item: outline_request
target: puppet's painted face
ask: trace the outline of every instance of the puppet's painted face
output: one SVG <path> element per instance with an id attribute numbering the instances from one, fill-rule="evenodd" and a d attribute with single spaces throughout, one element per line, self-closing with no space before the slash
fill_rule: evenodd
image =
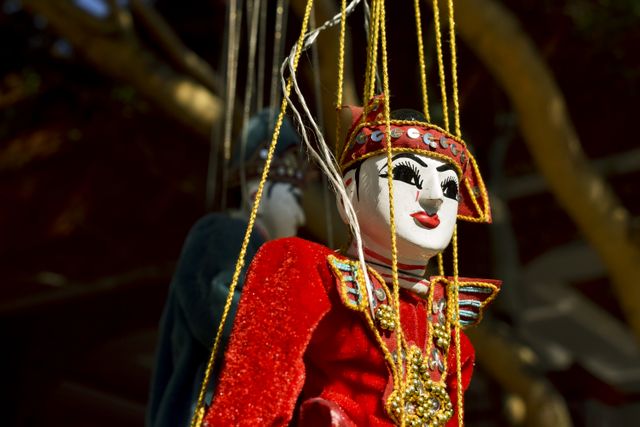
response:
<path id="1" fill-rule="evenodd" d="M 458 209 L 459 179 L 455 169 L 448 163 L 415 153 L 398 153 L 393 156 L 393 179 L 396 233 L 399 256 L 403 258 L 416 259 L 426 259 L 444 250 L 451 240 Z M 372 242 L 379 248 L 390 248 L 390 222 L 387 160 L 385 155 L 379 155 L 363 161 L 359 168 L 353 169 L 345 174 L 344 181 L 358 217 L 362 233 L 365 241 Z"/>
<path id="2" fill-rule="evenodd" d="M 302 193 L 300 188 L 290 183 L 279 182 L 275 181 L 267 181 L 264 188 L 261 203 L 258 212 L 258 218 L 261 224 L 271 239 L 295 236 L 299 228 L 305 224 L 305 217 L 301 202 Z M 248 184 L 248 193 L 253 201 L 258 187 L 258 181 L 250 181 Z"/>

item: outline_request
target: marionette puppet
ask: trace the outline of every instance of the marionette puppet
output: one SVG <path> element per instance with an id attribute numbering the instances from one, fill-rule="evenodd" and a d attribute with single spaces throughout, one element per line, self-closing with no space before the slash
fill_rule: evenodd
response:
<path id="1" fill-rule="evenodd" d="M 498 291 L 498 282 L 440 276 L 424 278 L 426 264 L 448 246 L 455 231 L 456 218 L 488 222 L 489 208 L 483 182 L 464 142 L 428 123 L 417 112 L 401 111 L 394 115 L 389 134 L 381 123 L 383 97 L 376 97 L 366 113 L 354 107 L 355 119 L 341 161 L 345 188 L 358 218 L 368 269 L 361 269 L 353 243 L 344 254 L 299 238 L 280 239 L 265 244 L 256 255 L 249 270 L 219 385 L 204 425 L 294 425 L 343 426 L 394 425 L 403 419 L 407 425 L 457 425 L 455 414 L 458 391 L 467 389 L 475 357 L 471 345 L 462 332 L 456 341 L 452 334 L 455 318 L 459 316 L 461 327 L 475 324 Z M 398 311 L 392 290 L 392 269 L 389 227 L 388 169 L 384 145 L 385 135 L 391 136 L 399 292 Z M 366 288 L 365 273 L 371 286 Z"/>
<path id="2" fill-rule="evenodd" d="M 236 199 L 243 198 L 238 208 L 206 215 L 193 226 L 187 237 L 171 284 L 160 327 L 158 345 L 147 414 L 147 425 L 151 427 L 171 427 L 188 425 L 198 397 L 199 383 L 197 379 L 203 375 L 211 349 L 214 331 L 210 326 L 220 321 L 232 278 L 237 254 L 241 246 L 251 207 L 259 181 L 257 176 L 262 170 L 273 128 L 274 112 L 264 110 L 251 118 L 245 127 L 242 139 L 245 154 L 243 159 L 238 148 L 234 154 L 231 165 L 231 177 L 229 190 Z M 255 228 L 248 242 L 248 256 L 252 257 L 265 241 L 295 235 L 305 219 L 300 199 L 305 174 L 302 170 L 298 136 L 289 122 L 285 121 L 279 137 L 274 164 L 266 184 L 266 194 L 261 203 Z M 232 316 L 240 296 L 242 285 L 235 290 L 230 311 Z M 246 188 L 241 192 L 241 169 L 244 169 Z M 231 331 L 228 326 L 223 333 L 223 347 Z"/>
<path id="3" fill-rule="evenodd" d="M 458 273 L 456 220 L 486 223 L 491 221 L 487 192 L 476 163 L 460 135 L 457 95 L 454 100 L 456 134 L 450 132 L 447 112 L 444 129 L 430 123 L 425 78 L 422 82 L 424 115 L 408 109 L 391 113 L 389 101 L 384 0 L 371 0 L 369 38 L 363 107 L 351 107 L 352 120 L 343 145 L 335 156 L 321 154 L 329 151 L 306 105 L 290 106 L 298 121 L 302 111 L 315 130 L 319 149 L 310 144 L 304 127 L 298 126 L 309 152 L 329 178 L 338 195 L 338 209 L 352 232 L 352 243 L 342 252 L 298 238 L 277 239 L 264 245 L 251 262 L 218 384 L 210 407 L 197 406 L 193 426 L 463 426 L 463 394 L 470 381 L 474 360 L 473 346 L 460 329 L 476 324 L 499 290 L 499 281 L 463 278 Z M 287 61 L 290 73 L 279 118 L 283 118 L 292 86 L 300 97 L 294 74 L 302 49 L 315 35 L 305 34 L 311 0 L 307 7 L 300 39 Z M 453 274 L 445 276 L 442 252 L 451 244 Z M 344 42 L 344 19 L 354 1 L 333 19 L 341 23 L 341 47 Z M 382 93 L 375 96 L 378 59 L 382 62 Z M 438 275 L 426 276 L 427 263 L 437 263 Z M 448 112 L 443 88 L 443 111 Z M 446 84 L 440 66 L 440 85 Z M 242 267 L 242 250 L 236 268 Z M 454 10 L 448 10 L 452 25 Z M 341 105 L 341 89 L 336 104 Z"/>

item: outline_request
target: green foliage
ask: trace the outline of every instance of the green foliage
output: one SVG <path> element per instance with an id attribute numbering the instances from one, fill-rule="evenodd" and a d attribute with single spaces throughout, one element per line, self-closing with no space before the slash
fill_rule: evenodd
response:
<path id="1" fill-rule="evenodd" d="M 23 71 L 23 86 L 26 93 L 30 94 L 34 94 L 38 92 L 40 88 L 42 81 L 41 77 L 35 70 L 28 68 Z"/>
<path id="2" fill-rule="evenodd" d="M 113 87 L 111 91 L 111 98 L 123 104 L 127 105 L 131 105 L 135 103 L 137 99 L 137 94 L 136 90 L 132 87 L 127 85 L 118 85 Z"/>
<path id="3" fill-rule="evenodd" d="M 592 39 L 607 38 L 617 35 L 624 31 L 637 28 L 640 15 L 640 1 L 636 0 L 567 0 L 564 5 L 564 13 L 571 18 L 578 31 Z"/>

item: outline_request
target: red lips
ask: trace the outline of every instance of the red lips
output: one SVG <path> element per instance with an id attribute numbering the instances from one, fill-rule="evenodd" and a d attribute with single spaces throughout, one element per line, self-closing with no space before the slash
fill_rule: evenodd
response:
<path id="1" fill-rule="evenodd" d="M 419 211 L 414 213 L 410 214 L 410 216 L 417 220 L 421 225 L 429 229 L 435 228 L 441 223 L 437 214 L 430 215 L 423 211 Z"/>

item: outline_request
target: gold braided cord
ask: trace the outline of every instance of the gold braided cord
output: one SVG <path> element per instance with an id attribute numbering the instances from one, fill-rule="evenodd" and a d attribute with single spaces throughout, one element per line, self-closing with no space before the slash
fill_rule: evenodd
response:
<path id="1" fill-rule="evenodd" d="M 237 261 L 222 315 L 216 334 L 213 346 L 205 371 L 204 377 L 197 400 L 195 413 L 191 423 L 191 427 L 201 427 L 205 411 L 203 404 L 207 386 L 214 366 L 215 358 L 219 349 L 223 329 L 230 310 L 231 304 L 239 279 L 240 274 L 245 263 L 245 259 L 251 233 L 254 226 L 263 191 L 275 150 L 288 102 L 287 98 L 290 93 L 293 79 L 289 77 L 285 90 L 287 96 L 283 97 L 279 114 L 275 126 L 264 167 L 251 211 L 248 224 Z M 306 7 L 301 30 L 296 46 L 296 50 L 292 67 L 292 74 L 296 71 L 302 51 L 303 44 L 309 21 L 314 0 L 308 0 Z"/>
<path id="2" fill-rule="evenodd" d="M 391 250 L 393 294 L 395 310 L 394 315 L 397 326 L 400 332 L 402 326 L 400 312 L 400 306 L 398 272 L 398 256 L 396 236 L 393 182 L 392 148 L 390 131 L 391 129 L 390 120 L 390 104 L 389 100 L 390 96 L 388 67 L 385 8 L 384 0 L 378 0 L 378 17 L 380 32 L 382 61 L 383 83 L 383 89 L 386 99 L 384 106 L 385 132 L 387 163 L 387 167 L 388 171 L 387 175 L 389 198 L 390 220 Z M 404 409 L 404 381 L 401 377 L 404 371 L 403 367 L 402 346 L 402 333 L 396 333 L 397 361 L 399 400 L 400 407 Z M 400 427 L 405 427 L 405 410 L 400 411 Z"/>
<path id="3" fill-rule="evenodd" d="M 458 264 L 457 223 L 454 227 L 453 236 L 453 279 L 454 283 L 453 290 L 453 301 L 455 317 L 454 322 L 454 330 L 456 355 L 457 393 L 457 405 L 458 409 L 457 414 L 458 422 L 458 426 L 462 427 L 463 425 L 464 414 L 463 403 L 463 391 L 461 369 L 460 326 L 461 328 L 460 318 L 459 292 L 458 269 Z"/>
<path id="4" fill-rule="evenodd" d="M 345 39 L 346 37 L 346 0 L 341 0 L 341 20 L 339 40 L 338 65 L 338 85 L 336 97 L 336 127 L 335 150 L 336 155 L 340 151 L 341 129 L 341 121 L 340 112 L 342 107 L 344 76 Z"/>
<path id="5" fill-rule="evenodd" d="M 375 13 L 376 19 L 375 21 L 376 29 L 374 33 L 373 48 L 373 53 L 371 65 L 371 75 L 370 82 L 369 95 L 367 99 L 371 99 L 375 95 L 376 89 L 376 82 L 378 78 L 378 50 L 380 46 L 380 40 L 381 25 L 384 23 L 381 23 L 381 6 L 384 0 L 378 1 Z"/>
<path id="6" fill-rule="evenodd" d="M 336 109 L 340 109 L 342 106 L 343 89 L 344 71 L 345 44 L 346 32 L 346 0 L 341 0 L 341 20 L 340 29 L 339 44 L 338 67 L 338 84 L 336 98 Z"/>
<path id="7" fill-rule="evenodd" d="M 377 67 L 378 50 L 380 27 L 380 9 L 381 1 L 374 0 L 371 8 L 371 12 L 369 45 L 367 63 L 367 72 L 365 82 L 366 83 L 364 97 L 365 100 L 369 100 L 373 98 L 375 94 L 375 90 Z"/>
<path id="8" fill-rule="evenodd" d="M 434 303 L 435 287 L 435 283 L 432 283 L 429 287 L 428 295 L 427 300 L 426 319 L 426 323 L 427 333 L 425 343 L 425 356 L 430 358 L 431 350 L 433 343 L 433 331 L 434 327 L 431 321 L 430 322 L 432 308 Z"/>
<path id="9" fill-rule="evenodd" d="M 373 0 L 370 42 L 367 67 L 367 78 L 365 84 L 365 99 L 372 99 L 375 92 L 375 75 L 377 63 L 378 34 L 380 35 L 383 82 L 383 92 L 386 98 L 384 105 L 385 134 L 387 163 L 390 218 L 391 250 L 394 309 L 394 316 L 400 332 L 396 333 L 397 345 L 397 355 L 394 368 L 396 375 L 401 408 L 404 408 L 404 382 L 401 377 L 403 370 L 402 350 L 403 340 L 400 306 L 397 261 L 398 257 L 396 235 L 393 184 L 392 160 L 390 102 L 386 31 L 385 8 L 384 0 Z M 461 366 L 459 288 L 457 225 L 453 229 L 453 286 L 448 286 L 447 293 L 448 304 L 447 309 L 447 322 L 449 328 L 453 323 L 456 353 L 457 407 L 458 426 L 462 427 L 464 418 Z M 433 2 L 439 72 L 445 130 L 449 131 L 450 127 L 440 24 L 440 15 L 437 0 Z M 449 25 L 451 44 L 451 59 L 454 111 L 455 129 L 456 135 L 460 137 L 459 105 L 457 79 L 457 67 L 452 0 L 449 0 Z M 428 118 L 428 102 L 426 86 L 426 67 L 424 63 L 419 5 L 416 1 L 416 22 L 419 41 L 422 91 L 425 114 Z M 438 267 L 440 275 L 444 276 L 443 256 L 438 254 Z M 406 422 L 404 410 L 400 412 L 400 426 L 404 427 Z M 428 300 L 428 304 L 433 304 L 433 285 Z M 446 364 L 441 380 L 446 379 L 447 371 Z M 432 331 L 430 326 L 428 332 L 430 338 Z M 430 342 L 427 346 L 427 352 L 431 344 Z"/>
<path id="10" fill-rule="evenodd" d="M 371 78 L 370 65 L 372 61 L 371 57 L 372 57 L 374 48 L 373 44 L 373 34 L 375 27 L 374 20 L 374 10 L 373 10 L 376 5 L 374 1 L 369 10 L 370 11 L 369 22 L 368 35 L 367 46 L 366 50 L 367 56 L 365 66 L 365 77 L 363 91 L 363 104 L 366 106 L 367 101 L 369 100 L 368 96 L 370 83 L 368 82 Z"/>
<path id="11" fill-rule="evenodd" d="M 191 427 L 200 427 L 202 424 L 205 414 L 205 409 L 204 405 L 200 406 L 196 406 L 195 413 L 192 418 L 191 423 Z"/>
<path id="12" fill-rule="evenodd" d="M 446 80 L 444 70 L 444 63 L 443 59 L 442 46 L 440 22 L 440 17 L 438 0 L 433 0 L 434 26 L 435 30 L 436 46 L 437 54 L 440 85 L 441 91 L 442 103 L 444 126 L 447 131 L 449 131 L 449 118 L 446 85 Z"/>
<path id="13" fill-rule="evenodd" d="M 424 51 L 422 29 L 422 22 L 420 8 L 420 0 L 414 0 L 415 15 L 416 21 L 416 31 L 418 46 L 418 53 L 420 68 L 420 72 L 422 96 L 424 114 L 427 122 L 431 122 L 428 101 L 428 92 L 426 74 L 426 64 L 424 55 Z"/>
<path id="14" fill-rule="evenodd" d="M 454 123 L 456 136 L 461 137 L 459 103 L 458 92 L 457 69 L 456 39 L 455 34 L 455 28 L 454 11 L 453 0 L 449 0 L 448 3 L 449 25 L 450 48 L 451 60 L 451 71 L 452 85 L 454 109 Z"/>
<path id="15" fill-rule="evenodd" d="M 375 49 L 373 44 L 373 40 L 375 29 L 375 16 L 374 12 L 377 5 L 375 2 L 369 7 L 369 26 L 368 30 L 367 51 L 367 55 L 365 67 L 365 78 L 362 96 L 363 96 L 363 104 L 366 109 L 366 104 L 369 99 L 368 96 L 371 77 L 371 70 L 370 70 L 372 59 L 373 53 Z"/>
<path id="16" fill-rule="evenodd" d="M 444 283 L 446 287 L 445 291 L 446 297 L 446 326 L 448 330 L 450 330 L 452 321 L 455 315 L 454 292 L 453 288 L 449 280 L 445 279 Z M 441 377 L 441 381 L 445 382 L 447 377 L 449 374 L 449 364 L 444 362 L 444 369 Z M 450 349 L 445 353 L 445 357 L 448 353 Z"/>
<path id="17" fill-rule="evenodd" d="M 480 214 L 480 220 L 476 222 L 486 222 L 490 219 L 489 200 L 488 191 L 487 193 L 486 187 L 482 181 L 478 182 L 478 187 L 483 205 L 486 208 L 483 210 L 478 203 L 477 197 L 473 192 L 471 186 L 468 181 L 465 181 L 465 186 L 470 194 L 472 195 L 472 201 L 475 207 Z M 475 175 L 479 176 L 479 171 L 476 160 L 473 156 L 469 156 L 470 165 L 473 169 Z"/>
<path id="18" fill-rule="evenodd" d="M 392 374 L 394 378 L 394 381 L 402 381 L 400 376 L 402 372 L 397 370 L 398 366 L 394 361 L 391 353 L 388 349 L 377 328 L 369 310 L 364 311 L 368 323 L 375 336 L 380 348 L 382 348 L 385 358 L 390 366 L 392 367 Z M 374 269 L 367 267 L 368 272 L 375 277 L 378 282 L 384 289 L 386 294 L 391 297 L 391 293 L 388 289 L 384 280 Z M 400 331 L 400 327 L 397 323 L 397 330 Z M 399 352 L 402 349 L 398 348 Z M 404 335 L 400 333 L 399 335 Z"/>

